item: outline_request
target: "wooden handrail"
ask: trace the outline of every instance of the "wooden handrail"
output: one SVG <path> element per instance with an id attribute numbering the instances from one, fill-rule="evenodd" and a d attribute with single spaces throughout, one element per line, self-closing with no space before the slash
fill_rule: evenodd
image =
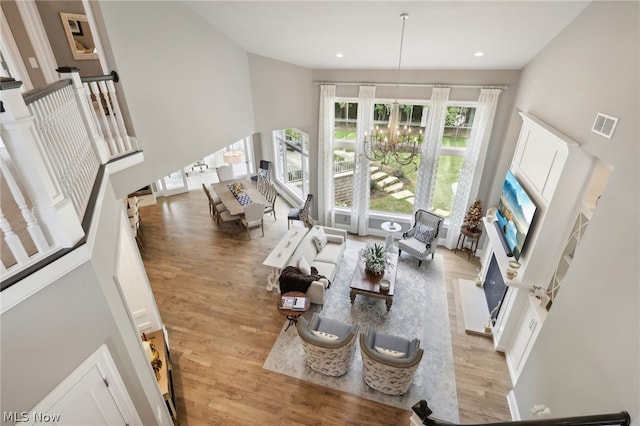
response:
<path id="1" fill-rule="evenodd" d="M 462 425 L 455 423 L 445 422 L 428 418 L 432 413 L 425 400 L 421 400 L 411 408 L 421 420 L 423 425 L 440 426 L 449 426 L 453 425 L 462 426 L 612 426 L 616 425 L 625 426 L 630 426 L 631 420 L 629 413 L 626 411 L 615 413 L 558 418 L 528 420 L 524 420 L 507 422 L 500 422 L 476 424 L 468 424 Z"/>
<path id="2" fill-rule="evenodd" d="M 49 95 L 58 91 L 64 87 L 71 85 L 72 81 L 69 79 L 65 79 L 52 83 L 46 87 L 41 89 L 36 89 L 23 94 L 23 98 L 26 105 L 29 105 Z"/>
<path id="3" fill-rule="evenodd" d="M 119 82 L 119 76 L 117 72 L 115 71 L 111 71 L 111 73 L 107 75 L 97 76 L 91 76 L 81 77 L 81 81 L 84 83 L 93 82 L 104 81 L 108 81 L 110 80 L 115 82 L 115 83 Z"/>

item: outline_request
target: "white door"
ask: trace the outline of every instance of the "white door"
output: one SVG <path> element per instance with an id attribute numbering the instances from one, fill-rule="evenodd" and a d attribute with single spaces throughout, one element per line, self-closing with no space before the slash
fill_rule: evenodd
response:
<path id="1" fill-rule="evenodd" d="M 52 405 L 41 412 L 33 411 L 31 415 L 34 425 L 41 425 L 50 424 L 58 416 L 57 425 L 79 425 L 92 426 L 96 425 L 113 426 L 127 424 L 96 365 L 88 371 L 63 395 Z"/>
<path id="2" fill-rule="evenodd" d="M 109 426 L 142 424 L 138 415 L 116 367 L 106 345 L 102 346 L 65 379 L 47 396 L 29 412 L 29 418 L 26 424 L 37 425 L 54 424 L 66 426 L 89 426 L 100 425 Z"/>
<path id="3" fill-rule="evenodd" d="M 114 278 L 120 287 L 135 324 L 139 332 L 149 332 L 161 329 L 162 325 L 158 308 L 153 295 L 146 272 L 135 242 L 129 232 L 129 221 L 122 213 L 120 228 L 118 249 L 116 255 L 116 265 Z"/>

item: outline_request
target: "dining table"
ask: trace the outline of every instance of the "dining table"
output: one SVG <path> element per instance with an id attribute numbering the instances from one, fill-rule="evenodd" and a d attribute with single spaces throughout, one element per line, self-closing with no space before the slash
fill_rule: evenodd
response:
<path id="1" fill-rule="evenodd" d="M 250 180 L 242 179 L 235 179 L 216 183 L 211 185 L 214 191 L 220 199 L 231 215 L 244 215 L 244 208 L 250 204 L 257 203 L 267 204 L 267 201 L 264 195 L 260 193 Z M 242 184 L 244 187 L 243 191 L 239 193 L 233 190 L 234 184 L 238 183 Z"/>

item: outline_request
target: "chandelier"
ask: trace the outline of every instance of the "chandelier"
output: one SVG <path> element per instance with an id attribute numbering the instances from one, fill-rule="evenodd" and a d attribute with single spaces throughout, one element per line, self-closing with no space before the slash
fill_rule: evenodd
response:
<path id="1" fill-rule="evenodd" d="M 417 133 L 412 133 L 410 127 L 405 125 L 401 129 L 399 124 L 400 118 L 400 110 L 397 98 L 399 87 L 400 72 L 402 57 L 403 43 L 405 24 L 409 15 L 405 13 L 400 15 L 402 22 L 402 26 L 396 84 L 396 99 L 392 105 L 388 127 L 381 129 L 378 125 L 372 129 L 370 134 L 364 133 L 364 154 L 369 160 L 379 162 L 384 165 L 394 162 L 400 165 L 406 165 L 412 162 L 418 150 L 419 144 L 423 141 L 422 129 Z"/>

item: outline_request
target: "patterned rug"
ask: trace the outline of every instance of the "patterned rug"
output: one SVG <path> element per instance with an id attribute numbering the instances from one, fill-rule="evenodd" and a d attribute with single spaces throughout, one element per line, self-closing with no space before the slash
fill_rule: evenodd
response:
<path id="1" fill-rule="evenodd" d="M 372 325 L 378 331 L 410 338 L 419 337 L 424 354 L 408 392 L 401 396 L 385 395 L 368 387 L 362 377 L 362 361 L 358 342 L 350 370 L 343 377 L 329 377 L 316 372 L 306 366 L 302 344 L 294 326 L 285 332 L 286 321 L 263 366 L 265 369 L 356 395 L 361 397 L 408 410 L 421 399 L 427 400 L 435 418 L 457 423 L 459 419 L 450 333 L 447 300 L 442 259 L 436 254 L 434 261 L 426 260 L 419 268 L 415 258 L 403 253 L 398 263 L 396 283 L 391 310 L 387 314 L 384 300 L 358 295 L 352 307 L 349 297 L 349 286 L 356 263 L 358 250 L 363 247 L 364 243 L 348 240 L 344 258 L 339 267 L 320 314 L 326 317 L 360 325 L 360 330 L 364 330 L 367 325 Z M 320 310 L 320 306 L 312 305 L 312 309 L 304 314 L 306 318 L 310 318 L 314 310 Z"/>

